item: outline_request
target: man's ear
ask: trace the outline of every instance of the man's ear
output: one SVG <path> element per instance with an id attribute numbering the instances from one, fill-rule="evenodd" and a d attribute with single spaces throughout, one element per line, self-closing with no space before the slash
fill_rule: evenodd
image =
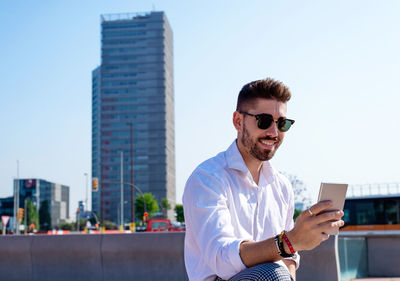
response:
<path id="1" fill-rule="evenodd" d="M 237 111 L 236 110 L 233 114 L 233 124 L 236 130 L 239 132 L 241 131 L 243 124 L 243 115 L 241 114 Z"/>

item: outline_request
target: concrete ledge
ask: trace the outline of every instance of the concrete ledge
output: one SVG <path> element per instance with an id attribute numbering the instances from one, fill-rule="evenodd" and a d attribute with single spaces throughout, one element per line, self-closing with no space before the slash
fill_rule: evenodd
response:
<path id="1" fill-rule="evenodd" d="M 178 280 L 188 280 L 183 259 L 184 251 L 184 232 L 162 232 L 160 233 L 144 233 L 126 234 L 104 235 L 103 240 L 102 249 L 104 280 L 117 280 L 121 281 L 136 280 L 169 280 L 173 281 Z"/>
<path id="2" fill-rule="evenodd" d="M 399 257 L 400 249 L 400 237 L 395 238 L 393 237 L 377 237 L 375 238 L 371 237 L 367 237 L 368 261 L 368 268 L 369 276 L 374 277 L 385 277 L 400 276 L 400 255 Z M 369 257 L 374 257 L 373 259 Z"/>
<path id="3" fill-rule="evenodd" d="M 0 237 L 0 280 L 15 281 L 86 281 L 90 280 L 103 281 L 160 280 L 183 281 L 188 280 L 184 263 L 184 232 L 162 232 L 160 233 L 108 234 L 68 235 L 6 236 Z M 321 280 L 328 281 L 338 281 L 337 245 L 336 241 L 337 237 L 332 236 L 331 238 L 312 251 L 305 251 L 301 253 L 301 266 L 297 273 L 297 281 Z"/>
<path id="4" fill-rule="evenodd" d="M 102 235 L 76 235 L 44 235 L 34 236 L 31 249 L 32 261 L 32 280 L 35 281 L 89 280 L 102 280 L 101 243 Z"/>
<path id="5" fill-rule="evenodd" d="M 31 280 L 32 272 L 31 249 L 32 237 L 20 236 L 1 236 L 0 241 L 0 280 L 14 281 Z"/>
<path id="6" fill-rule="evenodd" d="M 340 268 L 338 256 L 338 237 L 333 235 L 326 241 L 322 243 L 316 248 L 312 250 L 308 251 L 301 251 L 300 254 L 301 258 L 300 262 L 300 266 L 296 274 L 296 280 L 299 281 L 322 280 L 327 281 L 336 281 L 340 280 Z"/>

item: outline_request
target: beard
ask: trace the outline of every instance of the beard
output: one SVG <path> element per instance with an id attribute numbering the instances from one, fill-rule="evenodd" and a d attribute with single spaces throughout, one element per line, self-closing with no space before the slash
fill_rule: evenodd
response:
<path id="1" fill-rule="evenodd" d="M 241 139 L 241 141 L 244 147 L 249 151 L 252 156 L 260 161 L 266 161 L 270 160 L 274 156 L 275 152 L 278 148 L 280 146 L 281 142 L 278 137 L 271 137 L 267 136 L 262 138 L 257 138 L 256 140 L 252 139 L 249 132 L 244 124 L 243 125 L 243 133 Z M 260 149 L 257 143 L 263 140 L 272 140 L 276 142 L 273 150 L 265 149 Z"/>

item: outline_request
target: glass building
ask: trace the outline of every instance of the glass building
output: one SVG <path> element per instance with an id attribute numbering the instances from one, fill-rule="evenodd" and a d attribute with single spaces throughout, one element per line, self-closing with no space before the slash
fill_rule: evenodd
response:
<path id="1" fill-rule="evenodd" d="M 14 189 L 19 186 L 19 201 L 18 208 L 25 208 L 25 201 L 29 198 L 39 211 L 44 201 L 47 201 L 51 220 L 50 228 L 58 226 L 62 223 L 66 222 L 69 218 L 69 187 L 64 185 L 53 183 L 42 179 L 38 179 L 14 179 Z M 14 196 L 9 198 L 0 199 L 0 214 L 13 216 L 15 211 L 14 206 L 15 201 Z M 11 213 L 11 207 L 13 211 Z"/>
<path id="2" fill-rule="evenodd" d="M 148 12 L 150 13 L 120 14 L 101 15 L 101 65 L 92 71 L 92 176 L 99 179 L 99 191 L 92 191 L 92 209 L 98 216 L 120 224 L 122 216 L 124 223 L 131 222 L 134 211 L 132 207 L 132 197 L 136 198 L 139 194 L 137 189 L 132 189 L 130 184 L 134 184 L 144 193 L 151 192 L 160 205 L 161 199 L 167 198 L 173 207 L 175 203 L 175 156 L 174 121 L 173 53 L 172 31 L 164 12 Z M 123 185 L 123 207 L 121 211 L 121 176 L 126 184 Z M 172 209 L 167 216 L 173 218 Z M 123 160 L 121 166 L 121 154 Z"/>

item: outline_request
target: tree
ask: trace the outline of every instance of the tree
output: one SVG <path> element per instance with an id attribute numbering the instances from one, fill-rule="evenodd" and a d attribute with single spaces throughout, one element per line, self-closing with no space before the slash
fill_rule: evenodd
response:
<path id="1" fill-rule="evenodd" d="M 43 200 L 40 205 L 39 214 L 40 230 L 42 231 L 46 231 L 51 229 L 51 218 L 49 210 L 49 204 L 48 200 Z"/>
<path id="2" fill-rule="evenodd" d="M 62 230 L 68 230 L 70 231 L 75 230 L 76 226 L 75 227 L 75 223 L 71 223 L 65 222 L 61 224 L 60 224 L 59 228 Z"/>
<path id="3" fill-rule="evenodd" d="M 27 224 L 26 229 L 29 230 L 37 229 L 39 228 L 39 214 L 36 207 L 33 203 L 30 198 L 27 198 L 26 201 L 26 208 Z M 34 227 L 33 229 L 31 227 L 31 226 L 33 223 Z"/>
<path id="4" fill-rule="evenodd" d="M 103 225 L 106 230 L 114 230 L 118 229 L 117 223 L 116 225 L 114 222 L 108 220 L 104 220 L 104 225 Z"/>
<path id="5" fill-rule="evenodd" d="M 184 212 L 183 205 L 181 204 L 177 204 L 174 209 L 176 217 L 176 220 L 179 222 L 183 223 L 184 221 Z"/>
<path id="6" fill-rule="evenodd" d="M 293 220 L 294 219 L 295 221 L 300 214 L 301 214 L 302 210 L 295 209 L 294 212 Z"/>
<path id="7" fill-rule="evenodd" d="M 164 218 L 168 217 L 167 216 L 167 211 L 171 209 L 171 205 L 168 200 L 167 198 L 163 198 L 161 201 L 161 207 Z"/>
<path id="8" fill-rule="evenodd" d="M 143 217 L 144 213 L 144 201 L 146 204 L 146 210 L 148 214 L 149 217 L 153 217 L 155 213 L 159 211 L 159 207 L 156 201 L 151 193 L 146 193 L 143 195 L 139 195 L 135 200 L 135 210 L 136 220 L 141 221 Z"/>

